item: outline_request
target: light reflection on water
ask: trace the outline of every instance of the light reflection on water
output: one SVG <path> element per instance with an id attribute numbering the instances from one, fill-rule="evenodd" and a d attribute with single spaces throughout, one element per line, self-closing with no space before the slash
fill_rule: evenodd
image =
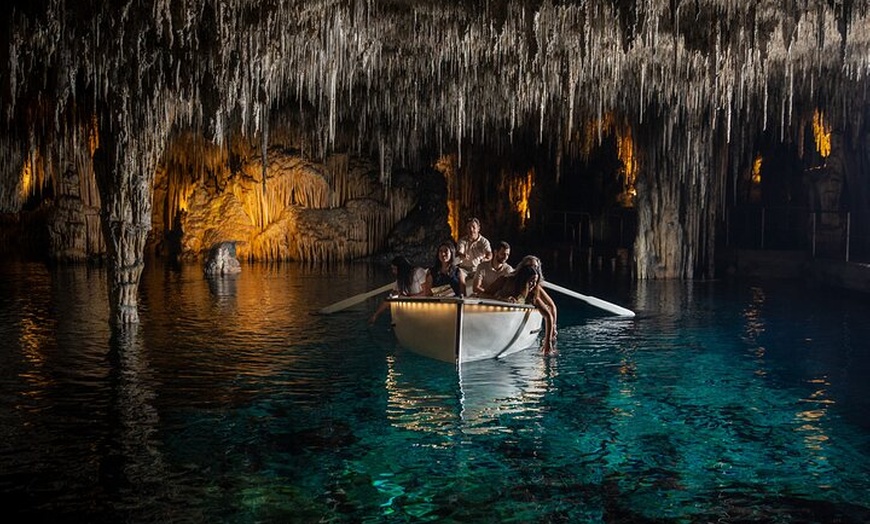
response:
<path id="1" fill-rule="evenodd" d="M 328 316 L 311 314 L 326 305 L 389 281 L 387 271 L 354 264 L 323 270 L 292 265 L 244 267 L 242 275 L 207 280 L 195 266 L 176 271 L 148 268 L 141 284 L 141 325 L 114 333 L 108 329 L 105 274 L 100 270 L 15 264 L 0 268 L 0 337 L 9 342 L 0 352 L 0 484 L 5 513 L 25 518 L 100 522 L 419 521 L 698 521 L 867 521 L 870 516 L 870 406 L 867 306 L 857 299 L 837 299 L 778 284 L 643 283 L 619 300 L 639 313 L 633 320 L 610 317 L 561 296 L 558 354 L 546 357 L 531 349 L 500 361 L 477 362 L 459 369 L 398 348 L 385 320 L 372 328 L 365 323 L 377 300 Z"/>

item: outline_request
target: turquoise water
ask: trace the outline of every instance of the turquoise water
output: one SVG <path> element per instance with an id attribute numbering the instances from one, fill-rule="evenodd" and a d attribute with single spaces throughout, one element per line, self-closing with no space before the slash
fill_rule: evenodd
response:
<path id="1" fill-rule="evenodd" d="M 870 522 L 870 306 L 865 296 L 847 296 L 786 282 L 624 283 L 548 272 L 552 281 L 629 307 L 639 314 L 631 320 L 613 317 L 571 298 L 555 296 L 560 308 L 558 353 L 547 357 L 532 349 L 499 361 L 480 362 L 459 368 L 413 355 L 397 345 L 385 316 L 371 328 L 367 323 L 377 299 L 330 316 L 311 314 L 321 307 L 388 282 L 388 272 L 360 263 L 326 270 L 295 265 L 248 266 L 236 277 L 207 281 L 196 266 L 173 271 L 149 267 L 141 285 L 141 325 L 115 335 L 108 330 L 105 275 L 101 270 L 82 268 L 50 270 L 39 264 L 6 264 L 0 268 L 0 492 L 4 514 L 28 521 L 156 522 Z"/>

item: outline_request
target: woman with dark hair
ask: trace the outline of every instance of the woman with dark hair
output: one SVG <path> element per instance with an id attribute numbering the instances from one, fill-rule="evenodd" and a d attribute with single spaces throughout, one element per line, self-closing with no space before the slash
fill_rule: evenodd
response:
<path id="1" fill-rule="evenodd" d="M 426 286 L 430 294 L 437 296 L 455 296 L 460 297 L 464 295 L 466 289 L 465 272 L 461 270 L 457 264 L 454 244 L 450 241 L 445 241 L 440 244 L 436 253 L 436 257 L 433 265 L 429 270 L 426 281 Z"/>
<path id="2" fill-rule="evenodd" d="M 404 256 L 396 256 L 391 263 L 391 269 L 396 278 L 395 288 L 391 291 L 390 296 L 406 296 L 406 297 L 427 295 L 426 287 L 427 271 L 425 268 L 417 267 L 413 266 Z M 369 319 L 370 324 L 374 323 L 377 319 L 390 305 L 385 299 Z"/>
<path id="3" fill-rule="evenodd" d="M 391 265 L 397 278 L 396 283 L 396 289 L 399 295 L 406 296 L 417 296 L 422 294 L 426 278 L 426 268 L 415 267 L 403 256 L 397 256 L 392 260 Z"/>
<path id="4" fill-rule="evenodd" d="M 549 293 L 545 289 L 543 283 L 544 279 L 541 260 L 537 256 L 531 255 L 526 255 L 516 267 L 519 268 L 526 265 L 530 265 L 537 268 L 540 274 L 541 285 L 539 286 L 538 297 L 541 303 L 540 309 L 546 308 L 551 316 L 553 325 L 551 347 L 556 348 L 556 339 L 558 332 L 557 327 L 557 316 L 558 314 L 556 305 Z"/>
<path id="5" fill-rule="evenodd" d="M 533 304 L 538 291 L 538 286 L 540 279 L 540 274 L 535 267 L 527 265 L 519 268 L 509 275 L 500 277 L 487 287 L 483 296 L 514 303 Z"/>
<path id="6" fill-rule="evenodd" d="M 537 265 L 533 261 L 524 259 L 511 275 L 500 277 L 485 290 L 484 296 L 515 303 L 522 303 L 534 305 L 540 312 L 543 318 L 545 331 L 541 348 L 542 352 L 549 353 L 555 349 L 555 305 L 551 308 L 547 301 L 548 297 L 542 286 L 543 279 L 540 270 L 540 260 Z"/>

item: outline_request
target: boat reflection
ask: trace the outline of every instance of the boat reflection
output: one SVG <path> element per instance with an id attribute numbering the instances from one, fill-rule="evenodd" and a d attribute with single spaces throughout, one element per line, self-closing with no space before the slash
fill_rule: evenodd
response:
<path id="1" fill-rule="evenodd" d="M 542 416 L 541 403 L 549 388 L 554 370 L 550 365 L 552 360 L 542 356 L 539 351 L 529 350 L 520 352 L 503 359 L 493 359 L 463 364 L 459 367 L 459 382 L 461 393 L 461 417 L 463 432 L 478 434 L 497 432 L 511 432 L 515 423 L 522 419 L 522 426 L 528 426 L 529 422 Z"/>
<path id="2" fill-rule="evenodd" d="M 387 356 L 387 375 L 385 381 L 385 386 L 387 393 L 387 418 L 393 426 L 407 430 L 450 435 L 455 430 L 459 409 L 457 398 L 454 366 L 407 352 Z"/>
<path id="3" fill-rule="evenodd" d="M 482 434 L 496 432 L 512 432 L 517 425 L 527 427 L 530 421 L 541 417 L 541 402 L 551 383 L 553 370 L 550 360 L 536 351 L 523 351 L 502 359 L 492 359 L 462 364 L 458 367 L 407 352 L 387 356 L 387 374 L 385 385 L 388 395 L 387 416 L 393 426 L 415 431 L 434 433 L 449 437 L 458 433 Z"/>

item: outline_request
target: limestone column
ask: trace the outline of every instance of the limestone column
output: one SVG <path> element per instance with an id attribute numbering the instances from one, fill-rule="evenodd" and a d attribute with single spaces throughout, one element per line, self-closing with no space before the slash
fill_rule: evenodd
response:
<path id="1" fill-rule="evenodd" d="M 636 278 L 641 280 L 650 279 L 693 279 L 697 270 L 711 277 L 713 255 L 715 227 L 718 214 L 717 197 L 719 193 L 721 172 L 713 167 L 714 163 L 711 132 L 697 125 L 688 130 L 679 126 L 669 132 L 669 143 L 655 139 L 643 149 L 648 152 L 643 160 L 638 177 L 636 206 L 638 215 L 638 231 L 634 246 Z"/>
<path id="2" fill-rule="evenodd" d="M 101 223 L 105 240 L 109 286 L 110 323 L 117 326 L 138 323 L 138 286 L 145 262 L 144 257 L 146 240 L 151 227 L 152 189 L 158 155 L 163 143 L 158 139 L 160 133 L 141 130 L 135 135 L 120 131 L 103 121 L 101 125 L 100 143 L 94 154 L 94 168 L 101 199 Z"/>

